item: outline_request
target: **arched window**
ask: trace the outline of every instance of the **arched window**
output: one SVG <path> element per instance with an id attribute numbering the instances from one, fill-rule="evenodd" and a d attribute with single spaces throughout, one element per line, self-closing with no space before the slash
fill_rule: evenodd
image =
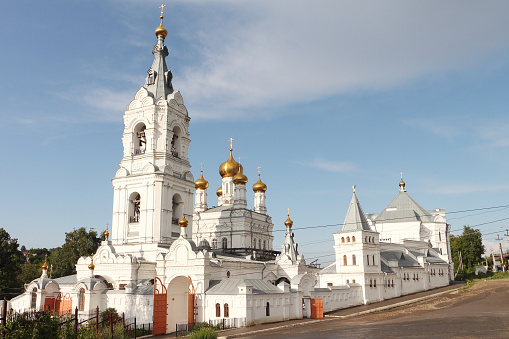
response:
<path id="1" fill-rule="evenodd" d="M 79 309 L 80 311 L 84 311 L 85 307 L 85 290 L 86 289 L 82 288 L 79 290 L 79 294 L 78 303 Z"/>
<path id="2" fill-rule="evenodd" d="M 216 317 L 220 317 L 221 315 L 221 311 L 220 304 L 218 303 L 216 303 Z"/>
<path id="3" fill-rule="evenodd" d="M 131 194 L 129 201 L 129 222 L 132 223 L 138 223 L 140 219 L 141 209 L 140 211 L 141 205 L 141 198 L 139 193 L 135 192 Z"/>
<path id="4" fill-rule="evenodd" d="M 347 266 L 347 256 L 345 255 L 343 256 L 344 266 Z"/>
<path id="5" fill-rule="evenodd" d="M 352 236 L 352 242 L 355 242 L 356 241 L 355 236 Z"/>
<path id="6" fill-rule="evenodd" d="M 228 272 L 227 270 L 227 278 L 230 278 L 230 274 L 231 275 L 229 270 Z"/>
<path id="7" fill-rule="evenodd" d="M 367 265 L 370 265 L 370 259 L 368 254 L 367 257 Z"/>
<path id="8" fill-rule="evenodd" d="M 258 249 L 261 249 L 261 241 L 262 240 L 258 239 Z"/>
<path id="9" fill-rule="evenodd" d="M 34 309 L 36 308 L 37 294 L 37 289 L 38 288 L 34 287 L 31 293 L 31 308 Z"/>
<path id="10" fill-rule="evenodd" d="M 352 265 L 356 265 L 356 256 L 354 255 L 352 255 Z"/>
<path id="11" fill-rule="evenodd" d="M 133 151 L 134 155 L 143 154 L 145 153 L 146 147 L 146 137 L 145 132 L 146 128 L 145 124 L 141 123 L 135 127 L 133 141 Z"/>
<path id="12" fill-rule="evenodd" d="M 373 265 L 377 265 L 375 263 L 375 255 L 373 255 Z"/>
<path id="13" fill-rule="evenodd" d="M 253 239 L 253 246 L 252 244 L 253 249 L 256 249 L 256 239 Z"/>
<path id="14" fill-rule="evenodd" d="M 356 283 L 356 280 L 354 279 L 353 278 L 352 283 Z"/>
<path id="15" fill-rule="evenodd" d="M 267 249 L 266 248 L 266 242 L 267 241 L 263 240 L 263 250 Z"/>
<path id="16" fill-rule="evenodd" d="M 365 240 L 366 244 L 368 241 L 368 237 L 366 235 Z"/>
<path id="17" fill-rule="evenodd" d="M 374 279 L 374 287 L 376 287 L 376 283 L 377 283 L 376 279 Z"/>
<path id="18" fill-rule="evenodd" d="M 214 238 L 212 241 L 212 247 L 213 249 L 217 249 L 217 239 Z"/>
<path id="19" fill-rule="evenodd" d="M 181 150 L 181 129 L 177 126 L 176 125 L 173 129 L 173 134 L 171 142 L 171 154 L 175 157 L 179 157 L 179 153 Z"/>
<path id="20" fill-rule="evenodd" d="M 183 202 L 181 196 L 178 194 L 174 194 L 172 198 L 172 224 L 177 225 L 182 216 L 182 212 L 183 212 L 182 208 Z"/>
<path id="21" fill-rule="evenodd" d="M 370 287 L 373 287 L 373 283 L 371 278 L 370 281 Z"/>
<path id="22" fill-rule="evenodd" d="M 341 239 L 342 244 L 343 243 L 345 242 L 345 238 L 343 236 Z"/>
<path id="23" fill-rule="evenodd" d="M 266 316 L 270 316 L 270 305 L 268 301 L 266 304 Z"/>
<path id="24" fill-rule="evenodd" d="M 224 306 L 224 316 L 225 318 L 229 317 L 229 307 L 227 303 L 225 303 Z"/>
<path id="25" fill-rule="evenodd" d="M 227 249 L 227 245 L 228 243 L 227 238 L 223 238 L 222 241 L 222 249 Z"/>
<path id="26" fill-rule="evenodd" d="M 348 242 L 350 242 L 350 237 L 347 237 L 346 240 Z"/>

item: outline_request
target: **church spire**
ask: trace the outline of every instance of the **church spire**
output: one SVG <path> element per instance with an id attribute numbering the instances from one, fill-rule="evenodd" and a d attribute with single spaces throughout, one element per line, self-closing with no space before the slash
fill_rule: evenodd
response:
<path id="1" fill-rule="evenodd" d="M 157 37 L 157 42 L 152 51 L 154 55 L 154 61 L 151 68 L 147 72 L 146 82 L 144 86 L 147 90 L 156 100 L 162 97 L 162 98 L 166 99 L 168 95 L 174 92 L 172 84 L 172 74 L 170 70 L 168 70 L 165 59 L 169 53 L 167 48 L 164 44 L 165 37 L 167 36 L 167 31 L 163 25 L 163 10 L 166 5 L 161 5 L 160 25 L 156 28 L 155 33 Z"/>
<path id="2" fill-rule="evenodd" d="M 352 186 L 353 190 L 353 195 L 349 207 L 347 214 L 344 221 L 342 231 L 344 232 L 364 230 L 371 230 L 368 223 L 365 215 L 356 196 L 356 186 Z"/>

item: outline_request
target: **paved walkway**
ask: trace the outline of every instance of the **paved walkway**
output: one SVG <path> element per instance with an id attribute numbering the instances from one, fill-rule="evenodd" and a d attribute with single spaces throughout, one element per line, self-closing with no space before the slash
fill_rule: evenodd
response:
<path id="1" fill-rule="evenodd" d="M 326 313 L 324 319 L 299 319 L 273 323 L 263 324 L 242 328 L 231 329 L 218 332 L 218 338 L 230 338 L 243 337 L 278 329 L 319 323 L 334 320 L 338 318 L 346 318 L 354 316 L 400 306 L 431 298 L 438 295 L 462 288 L 467 285 L 463 282 L 453 282 L 451 285 L 435 289 L 386 300 L 380 302 L 367 305 L 357 306 Z M 155 338 L 160 339 L 174 338 L 176 334 L 167 334 L 163 335 L 152 336 Z"/>

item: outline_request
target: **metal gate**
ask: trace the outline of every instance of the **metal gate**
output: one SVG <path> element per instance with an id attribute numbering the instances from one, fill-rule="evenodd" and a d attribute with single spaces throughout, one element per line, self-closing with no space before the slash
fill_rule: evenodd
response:
<path id="1" fill-rule="evenodd" d="M 154 300 L 153 311 L 153 334 L 162 334 L 166 333 L 167 319 L 167 288 L 163 285 L 161 280 L 157 277 L 154 277 L 154 292 L 153 296 Z"/>

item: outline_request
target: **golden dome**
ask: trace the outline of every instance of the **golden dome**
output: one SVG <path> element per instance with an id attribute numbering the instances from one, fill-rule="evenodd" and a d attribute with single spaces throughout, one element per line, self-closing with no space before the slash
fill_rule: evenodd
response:
<path id="1" fill-rule="evenodd" d="M 288 217 L 286 221 L 284 222 L 285 226 L 291 228 L 293 226 L 293 222 L 290 218 L 288 213 Z"/>
<path id="2" fill-rule="evenodd" d="M 216 195 L 219 197 L 223 196 L 222 195 L 222 187 L 219 187 L 216 191 Z"/>
<path id="3" fill-rule="evenodd" d="M 48 268 L 47 261 L 47 253 L 45 256 L 45 261 L 43 265 L 42 264 L 42 269 L 45 270 L 49 269 Z"/>
<path id="4" fill-rule="evenodd" d="M 180 227 L 186 227 L 188 226 L 188 222 L 184 215 L 183 215 L 181 219 L 180 219 L 178 223 L 179 223 Z"/>
<path id="5" fill-rule="evenodd" d="M 253 186 L 253 191 L 256 193 L 263 193 L 267 190 L 267 186 L 262 182 L 260 176 L 260 172 L 258 175 L 258 180 Z"/>
<path id="6" fill-rule="evenodd" d="M 95 266 L 93 262 L 93 253 L 91 257 L 92 257 L 92 259 L 91 264 L 87 267 L 91 270 L 92 270 L 96 267 Z"/>
<path id="7" fill-rule="evenodd" d="M 166 37 L 168 33 L 166 29 L 164 28 L 163 23 L 163 15 L 160 16 L 161 21 L 159 27 L 156 28 L 155 33 L 156 37 L 163 36 L 164 39 Z"/>
<path id="8" fill-rule="evenodd" d="M 402 177 L 403 173 L 401 171 L 401 180 L 399 184 L 399 185 L 401 188 L 405 188 L 405 184 L 406 186 L 405 182 L 404 182 Z"/>
<path id="9" fill-rule="evenodd" d="M 108 228 L 109 225 L 107 223 L 107 229 L 104 233 L 105 239 L 107 241 L 110 235 Z"/>
<path id="10" fill-rule="evenodd" d="M 240 168 L 238 172 L 234 177 L 233 180 L 234 184 L 239 185 L 244 185 L 248 182 L 248 178 L 243 173 L 243 169 L 240 165 Z"/>
<path id="11" fill-rule="evenodd" d="M 241 165 L 233 159 L 232 153 L 232 149 L 230 147 L 230 155 L 227 161 L 221 164 L 219 168 L 219 173 L 223 178 L 228 177 L 234 177 L 239 171 L 239 169 L 242 170 L 242 165 Z"/>
<path id="12" fill-rule="evenodd" d="M 203 190 L 207 189 L 209 185 L 208 181 L 206 181 L 203 177 L 203 170 L 201 170 L 201 175 L 199 179 L 195 181 L 195 188 L 198 189 L 203 189 Z"/>

